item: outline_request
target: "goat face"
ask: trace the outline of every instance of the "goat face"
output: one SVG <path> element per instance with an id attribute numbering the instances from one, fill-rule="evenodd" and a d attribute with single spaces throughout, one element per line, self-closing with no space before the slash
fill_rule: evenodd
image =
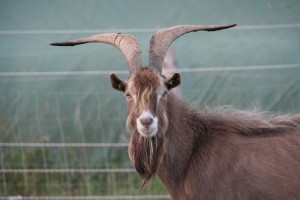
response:
<path id="1" fill-rule="evenodd" d="M 127 128 L 132 130 L 132 134 L 129 147 L 129 154 L 135 168 L 144 181 L 143 187 L 155 175 L 157 168 L 163 157 L 165 139 L 164 141 L 166 131 L 168 126 L 167 103 L 168 94 L 170 90 L 180 84 L 180 75 L 176 73 L 172 77 L 168 79 L 152 68 L 141 68 L 126 81 L 123 81 L 113 74 L 111 76 L 111 83 L 113 88 L 123 92 L 126 97 L 128 109 Z"/>
<path id="2" fill-rule="evenodd" d="M 127 101 L 128 111 L 128 116 L 126 125 L 128 129 L 132 129 L 137 131 L 142 137 L 147 138 L 151 138 L 156 136 L 159 132 L 164 133 L 168 125 L 166 112 L 167 98 L 168 94 L 172 88 L 174 88 L 180 84 L 180 76 L 177 72 L 169 79 L 161 75 L 154 69 L 145 67 L 133 74 L 128 80 L 124 81 L 118 78 L 115 74 L 111 75 L 111 83 L 113 88 L 123 92 L 125 96 Z"/>

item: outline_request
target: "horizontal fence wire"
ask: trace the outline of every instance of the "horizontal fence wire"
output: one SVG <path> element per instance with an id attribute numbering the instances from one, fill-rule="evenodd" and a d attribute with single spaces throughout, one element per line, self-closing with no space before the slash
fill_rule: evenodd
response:
<path id="1" fill-rule="evenodd" d="M 124 196 L 38 196 L 34 197 L 26 196 L 14 196 L 0 197 L 0 200 L 123 200 L 146 199 L 169 199 L 171 198 L 170 195 L 128 195 Z"/>
<path id="2" fill-rule="evenodd" d="M 19 142 L 21 143 L 0 143 L 0 147 L 56 147 L 54 148 L 59 147 L 128 147 L 129 144 L 127 143 L 23 143 Z"/>
<path id="3" fill-rule="evenodd" d="M 133 33 L 150 33 L 155 32 L 163 28 L 134 28 L 132 29 L 100 29 L 80 30 L 2 30 L 1 29 L 0 34 L 4 35 L 7 34 L 55 34 L 81 34 L 90 33 L 88 34 L 97 33 L 107 33 L 112 32 Z M 293 28 L 300 28 L 300 24 L 298 23 L 294 23 L 296 24 L 276 24 L 256 25 L 239 25 L 236 27 L 231 28 L 230 30 L 245 30 L 268 29 L 272 29 Z"/>
<path id="4" fill-rule="evenodd" d="M 0 173 L 130 173 L 135 172 L 135 170 L 131 168 L 113 169 L 2 169 L 4 168 L 0 169 Z M 29 148 L 36 147 L 56 147 L 54 148 L 61 147 L 128 147 L 128 143 L 0 143 L 0 147 L 31 147 Z"/>
<path id="5" fill-rule="evenodd" d="M 175 71 L 183 73 L 207 72 L 224 71 L 239 71 L 260 70 L 268 70 L 285 69 L 289 69 L 300 68 L 300 64 L 279 64 L 277 65 L 268 65 L 246 66 L 239 66 L 217 67 L 195 68 L 184 68 L 176 69 Z M 122 74 L 128 74 L 128 70 L 113 70 L 115 71 L 107 70 L 98 70 L 96 71 L 68 71 L 40 72 L 0 72 L 0 77 L 9 77 L 14 76 L 18 77 L 18 76 L 22 77 L 31 76 L 79 76 L 86 75 L 90 76 L 91 75 L 109 75 L 113 73 Z"/>
<path id="6" fill-rule="evenodd" d="M 111 169 L 70 169 L 72 168 L 64 169 L 23 169 L 2 169 L 4 168 L 0 169 L 0 173 L 129 173 L 136 172 L 133 168 L 129 168 Z"/>

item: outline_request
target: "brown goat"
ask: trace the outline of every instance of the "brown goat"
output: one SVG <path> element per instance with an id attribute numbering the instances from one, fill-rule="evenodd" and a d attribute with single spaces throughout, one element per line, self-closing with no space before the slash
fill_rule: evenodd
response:
<path id="1" fill-rule="evenodd" d="M 173 199 L 180 200 L 247 199 L 251 200 L 300 199 L 300 115 L 288 116 L 271 116 L 255 111 L 241 111 L 224 107 L 213 109 L 200 110 L 193 108 L 184 102 L 178 95 L 174 94 L 171 90 L 180 84 L 180 75 L 176 72 L 170 79 L 162 75 L 162 68 L 165 55 L 169 46 L 175 39 L 188 32 L 201 30 L 212 31 L 229 28 L 235 25 L 226 26 L 180 26 L 162 30 L 156 33 L 152 38 L 150 44 L 148 67 L 142 67 L 140 46 L 133 36 L 125 34 L 103 34 L 80 40 L 62 43 L 56 43 L 52 45 L 69 46 L 91 42 L 104 42 L 115 46 L 124 54 L 129 68 L 130 75 L 128 79 L 123 81 L 114 74 L 111 75 L 111 83 L 113 88 L 124 93 L 127 99 L 128 111 L 127 126 L 133 133 L 130 141 L 129 154 L 134 166 L 146 185 L 156 173 L 159 176 L 169 191 Z"/>

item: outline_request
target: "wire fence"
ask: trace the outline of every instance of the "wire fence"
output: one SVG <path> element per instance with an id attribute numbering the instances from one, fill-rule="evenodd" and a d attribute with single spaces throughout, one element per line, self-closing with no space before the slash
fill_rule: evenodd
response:
<path id="1" fill-rule="evenodd" d="M 41 77 L 44 76 L 92 76 L 105 75 L 109 75 L 113 73 L 122 74 L 128 74 L 128 70 L 116 70 L 112 71 L 108 70 L 102 71 L 71 71 L 49 72 L 0 72 L 0 76 L 7 77 L 25 77 L 30 76 L 28 77 L 35 76 Z M 178 72 L 182 73 L 203 72 L 216 72 L 221 71 L 219 72 L 234 71 L 239 71 L 260 70 L 264 70 L 285 69 L 300 68 L 300 64 L 281 64 L 279 65 L 271 65 L 249 66 L 232 66 L 224 67 L 194 68 L 182 68 L 175 70 Z"/>
<path id="2" fill-rule="evenodd" d="M 170 199 L 170 196 L 168 195 L 140 195 L 132 196 L 134 195 L 130 195 L 126 196 L 44 196 L 28 197 L 16 196 L 4 197 L 0 197 L 1 200 L 3 199 L 4 200 L 129 200 L 127 199 L 132 200 L 151 199 Z"/>
<path id="3" fill-rule="evenodd" d="M 103 29 L 83 30 L 12 30 L 14 31 L 8 30 L 0 30 L 0 34 L 6 35 L 7 34 L 11 35 L 14 34 L 23 34 L 21 35 L 28 34 L 84 34 L 89 33 L 87 34 L 108 33 L 115 32 L 120 33 L 152 33 L 157 31 L 158 30 L 163 28 L 164 27 L 160 28 L 145 28 L 125 29 Z M 277 24 L 269 25 L 271 24 L 261 25 L 243 25 L 236 27 L 232 28 L 232 30 L 236 29 L 237 30 L 246 30 L 251 29 L 249 30 L 262 29 L 278 29 L 295 28 L 299 28 L 300 24 L 299 23 L 296 23 L 292 24 Z"/>

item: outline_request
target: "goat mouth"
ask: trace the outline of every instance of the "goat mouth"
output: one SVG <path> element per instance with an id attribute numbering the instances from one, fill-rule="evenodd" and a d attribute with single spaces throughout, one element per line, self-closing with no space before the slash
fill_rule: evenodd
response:
<path id="1" fill-rule="evenodd" d="M 148 128 L 143 128 L 143 129 L 138 131 L 141 136 L 145 138 L 152 138 L 157 135 L 158 130 L 157 128 L 153 130 L 154 129 Z"/>

